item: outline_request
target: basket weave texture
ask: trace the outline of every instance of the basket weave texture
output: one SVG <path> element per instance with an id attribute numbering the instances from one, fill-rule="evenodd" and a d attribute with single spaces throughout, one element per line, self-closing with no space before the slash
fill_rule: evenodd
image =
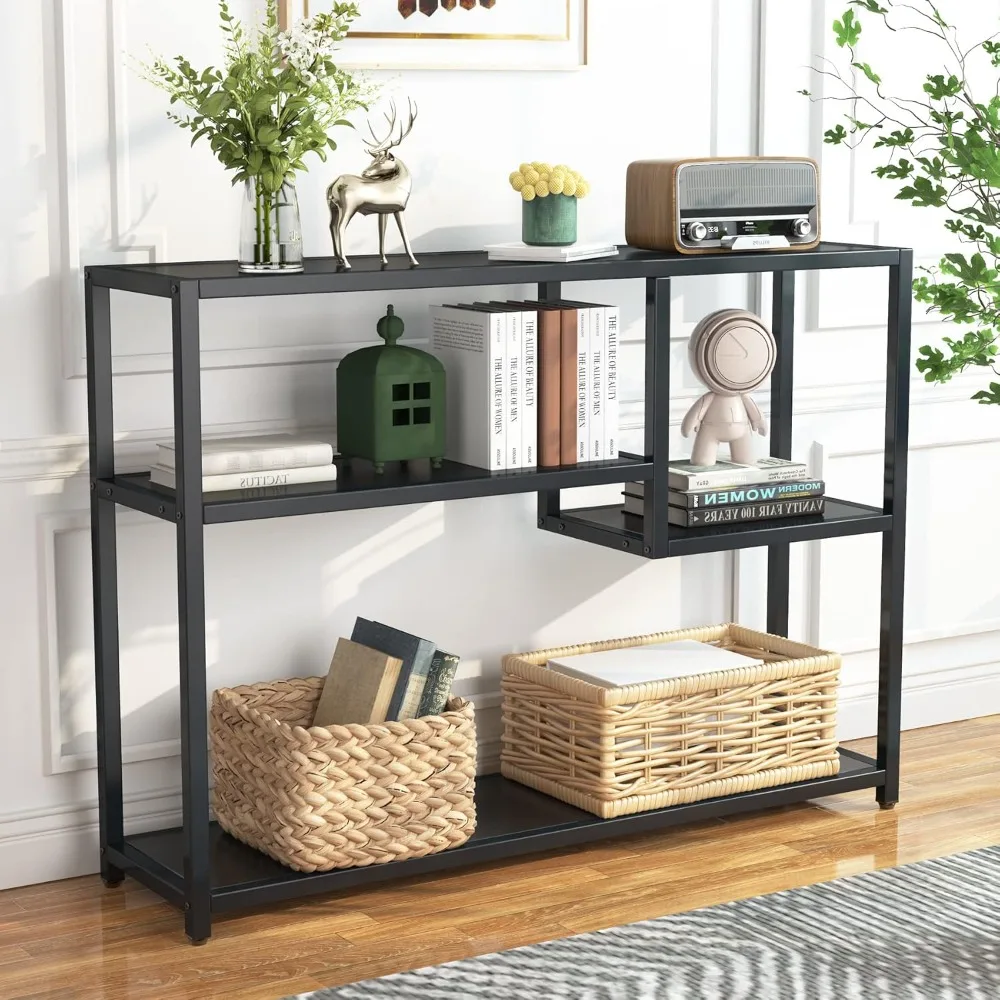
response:
<path id="1" fill-rule="evenodd" d="M 606 818 L 837 774 L 840 765 L 835 734 L 839 655 L 731 623 L 506 656 L 503 662 L 503 723 L 501 766 L 503 775 Z M 607 689 L 546 668 L 548 659 L 675 640 L 699 640 L 764 661 L 747 667 Z"/>
<path id="2" fill-rule="evenodd" d="M 210 719 L 214 811 L 221 826 L 231 835 L 297 871 L 313 872 L 421 857 L 463 844 L 475 830 L 476 739 L 472 704 L 453 698 L 442 715 L 381 724 L 310 727 L 325 679 L 313 676 L 214 691 Z"/>

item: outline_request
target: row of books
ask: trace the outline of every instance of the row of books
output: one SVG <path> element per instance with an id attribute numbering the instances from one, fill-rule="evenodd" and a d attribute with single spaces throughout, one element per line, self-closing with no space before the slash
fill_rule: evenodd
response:
<path id="1" fill-rule="evenodd" d="M 334 481 L 337 477 L 337 467 L 333 464 L 334 452 L 331 442 L 282 434 L 208 439 L 202 442 L 202 490 L 207 491 L 271 488 L 296 484 Z M 151 467 L 150 478 L 153 483 L 173 489 L 176 485 L 176 456 L 173 442 L 160 442 L 158 446 L 156 463 Z"/>
<path id="2" fill-rule="evenodd" d="M 444 363 L 447 375 L 447 444 L 449 459 L 494 471 L 555 466 L 616 459 L 619 450 L 618 361 L 619 325 L 618 306 L 569 301 L 483 302 L 432 307 L 432 352 Z"/>
<path id="3" fill-rule="evenodd" d="M 686 462 L 671 463 L 668 472 L 668 523 L 688 527 L 788 518 L 823 514 L 825 506 L 825 482 L 810 478 L 806 464 L 778 458 L 764 458 L 751 465 L 722 462 L 710 467 L 696 466 Z M 624 514 L 626 518 L 643 518 L 645 483 L 627 483 L 624 492 Z"/>
<path id="4" fill-rule="evenodd" d="M 339 638 L 313 720 L 315 726 L 380 723 L 440 714 L 446 707 L 460 658 L 437 648 L 435 643 L 384 624 L 358 617 L 350 639 Z"/>

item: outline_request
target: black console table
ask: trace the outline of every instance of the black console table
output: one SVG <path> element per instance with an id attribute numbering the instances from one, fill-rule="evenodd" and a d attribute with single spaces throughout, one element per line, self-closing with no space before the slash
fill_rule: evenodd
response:
<path id="1" fill-rule="evenodd" d="M 101 876 L 110 887 L 129 874 L 183 909 L 187 934 L 196 943 L 209 938 L 213 913 L 374 882 L 872 787 L 881 806 L 890 808 L 898 799 L 912 256 L 908 249 L 824 243 L 812 250 L 689 256 L 622 249 L 617 257 L 566 264 L 489 262 L 483 252 L 425 254 L 416 269 L 398 257 L 384 267 L 376 257 L 358 258 L 349 272 L 330 259 L 307 259 L 304 273 L 241 276 L 234 261 L 87 267 L 85 271 L 101 861 Z M 875 532 L 883 535 L 877 753 L 875 760 L 842 748 L 839 775 L 605 821 L 494 774 L 477 781 L 478 831 L 463 847 L 421 859 L 310 875 L 293 872 L 227 836 L 209 818 L 203 529 L 208 524 L 523 492 L 538 493 L 538 527 L 649 558 L 768 546 L 767 630 L 782 635 L 788 633 L 789 543 Z M 246 498 L 237 493 L 201 494 L 200 300 L 274 295 L 537 283 L 539 299 L 558 299 L 564 281 L 644 278 L 646 285 L 646 388 L 644 454 L 580 466 L 494 473 L 446 461 L 440 470 L 402 468 L 378 477 L 345 466 L 336 482 L 289 487 L 283 496 Z M 885 266 L 889 273 L 884 495 L 881 508 L 831 497 L 821 517 L 684 529 L 667 524 L 670 357 L 670 284 L 673 277 L 773 271 L 773 326 L 779 358 L 771 380 L 771 454 L 792 457 L 794 280 L 796 271 Z M 123 820 L 118 604 L 115 508 L 119 504 L 171 522 L 176 526 L 180 655 L 180 714 L 183 827 L 126 835 Z M 118 475 L 115 467 L 110 292 L 114 289 L 172 299 L 173 385 L 177 488 L 171 491 L 151 484 L 148 475 Z M 643 532 L 626 529 L 620 505 L 565 511 L 560 504 L 560 489 L 645 480 Z"/>

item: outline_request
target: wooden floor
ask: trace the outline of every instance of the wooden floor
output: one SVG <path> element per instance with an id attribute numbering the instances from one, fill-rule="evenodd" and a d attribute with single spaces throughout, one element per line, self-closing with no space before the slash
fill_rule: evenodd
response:
<path id="1" fill-rule="evenodd" d="M 769 812 L 535 856 L 502 864 L 419 878 L 331 898 L 217 919 L 211 942 L 197 949 L 186 942 L 178 912 L 132 881 L 106 891 L 96 876 L 0 892 L 0 998 L 111 1000 L 191 1000 L 195 998 L 265 1000 L 703 906 L 1000 843 L 1000 716 L 905 733 L 901 803 L 894 811 L 879 811 L 869 790 Z M 869 740 L 854 746 L 873 753 Z"/>

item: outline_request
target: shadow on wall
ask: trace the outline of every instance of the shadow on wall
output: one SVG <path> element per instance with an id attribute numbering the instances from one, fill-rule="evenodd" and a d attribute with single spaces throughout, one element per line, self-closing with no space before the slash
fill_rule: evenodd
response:
<path id="1" fill-rule="evenodd" d="M 498 689 L 499 658 L 513 650 L 669 627 L 673 623 L 653 594 L 661 589 L 669 568 L 614 551 L 565 539 L 534 528 L 534 495 L 339 513 L 285 521 L 214 526 L 206 533 L 208 689 L 281 677 L 325 674 L 338 636 L 350 635 L 356 616 L 374 618 L 430 638 L 464 658 L 463 690 L 481 693 Z M 120 563 L 123 732 L 126 745 L 176 738 L 178 705 L 176 602 L 173 543 L 169 525 L 123 527 Z M 93 746 L 92 649 L 88 606 L 72 611 L 74 589 L 83 599 L 88 568 L 80 550 L 73 573 L 76 579 L 59 602 L 62 705 L 64 753 L 85 752 Z M 637 574 L 656 572 L 660 587 L 649 587 Z M 645 602 L 635 600 L 636 593 L 651 595 Z"/>

